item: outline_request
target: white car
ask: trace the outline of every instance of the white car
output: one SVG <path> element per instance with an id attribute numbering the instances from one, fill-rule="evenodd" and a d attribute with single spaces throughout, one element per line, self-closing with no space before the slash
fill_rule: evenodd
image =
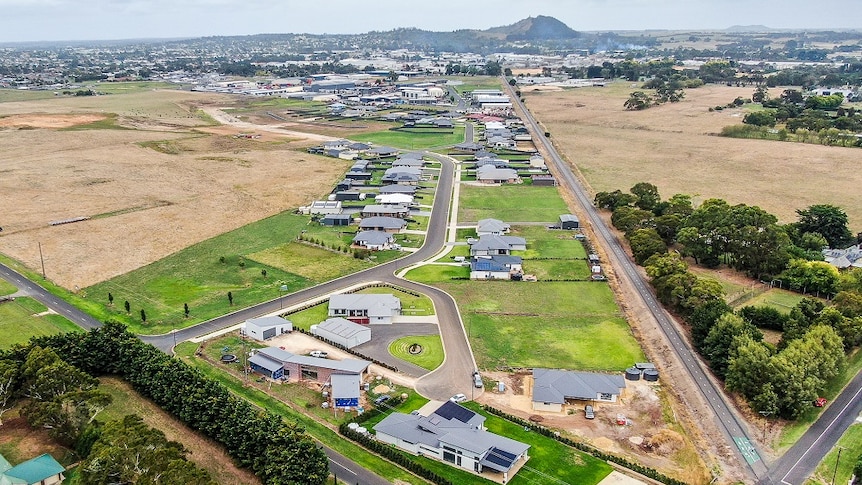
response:
<path id="1" fill-rule="evenodd" d="M 321 358 L 326 358 L 328 355 L 327 351 L 315 350 L 311 351 L 309 355 L 312 357 Z"/>
<path id="2" fill-rule="evenodd" d="M 450 401 L 457 403 L 461 403 L 467 401 L 467 397 L 463 394 L 462 393 L 458 393 L 450 398 Z"/>

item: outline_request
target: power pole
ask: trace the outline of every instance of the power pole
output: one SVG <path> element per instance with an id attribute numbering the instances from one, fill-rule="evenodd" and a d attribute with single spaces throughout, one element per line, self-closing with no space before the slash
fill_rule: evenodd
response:
<path id="1" fill-rule="evenodd" d="M 836 484 L 835 483 L 836 478 L 839 464 L 840 460 L 841 452 L 843 448 L 842 447 L 838 447 L 838 452 L 835 466 L 832 479 L 832 485 Z"/>
<path id="2" fill-rule="evenodd" d="M 43 278 L 47 279 L 46 278 L 46 275 L 44 261 L 43 254 L 41 246 L 41 242 L 37 242 L 39 250 L 41 266 L 42 270 Z"/>

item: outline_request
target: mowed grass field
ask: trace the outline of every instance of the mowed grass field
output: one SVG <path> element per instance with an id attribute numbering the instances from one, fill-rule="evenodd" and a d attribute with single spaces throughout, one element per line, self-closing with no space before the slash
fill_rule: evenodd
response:
<path id="1" fill-rule="evenodd" d="M 849 215 L 851 230 L 862 230 L 862 193 L 858 190 L 862 175 L 856 168 L 862 153 L 859 149 L 757 140 L 734 139 L 715 136 L 724 126 L 741 124 L 745 110 L 737 109 L 709 112 L 708 108 L 729 103 L 737 97 L 750 98 L 754 88 L 711 85 L 687 90 L 683 101 L 634 112 L 624 110 L 623 105 L 632 91 L 640 90 L 640 85 L 627 82 L 615 82 L 602 87 L 547 91 L 522 90 L 528 108 L 551 135 L 551 139 L 570 163 L 574 164 L 593 191 L 626 190 L 639 181 L 655 183 L 664 199 L 678 192 L 692 195 L 697 204 L 708 198 L 722 198 L 733 204 L 742 203 L 759 206 L 787 222 L 796 221 L 795 210 L 814 204 L 828 203 L 842 207 Z M 776 97 L 784 88 L 772 88 L 769 93 Z"/>
<path id="2" fill-rule="evenodd" d="M 858 457 L 862 455 L 862 423 L 857 423 L 849 427 L 833 449 L 827 454 L 818 466 L 813 477 L 808 480 L 806 484 L 816 485 L 836 483 L 848 483 L 853 474 L 853 470 Z M 839 461 L 839 448 L 841 449 Z"/>
<path id="3" fill-rule="evenodd" d="M 434 370 L 442 364 L 445 356 L 443 349 L 441 337 L 438 335 L 425 335 L 421 336 L 410 336 L 397 339 L 389 345 L 389 353 L 396 357 L 419 366 L 428 370 Z M 414 354 L 409 351 L 415 345 L 419 345 L 422 350 Z"/>
<path id="4" fill-rule="evenodd" d="M 24 344 L 32 338 L 68 332 L 83 331 L 82 329 L 63 317 L 56 314 L 36 315 L 46 311 L 46 307 L 37 301 L 27 297 L 19 297 L 13 301 L 0 304 L 0 350 L 8 349 L 17 344 Z"/>
<path id="5" fill-rule="evenodd" d="M 450 133 L 445 130 L 387 130 L 354 135 L 350 138 L 356 141 L 373 143 L 379 146 L 389 146 L 409 150 L 417 150 L 455 145 L 464 141 L 464 126 L 456 126 Z"/>
<path id="6" fill-rule="evenodd" d="M 521 185 L 482 186 L 470 184 L 462 184 L 460 191 L 459 210 L 459 221 L 463 223 L 470 222 L 476 222 L 481 219 L 493 217 L 508 223 L 523 222 L 546 222 L 553 223 L 557 222 L 560 214 L 564 214 L 570 212 L 554 187 L 538 187 Z"/>

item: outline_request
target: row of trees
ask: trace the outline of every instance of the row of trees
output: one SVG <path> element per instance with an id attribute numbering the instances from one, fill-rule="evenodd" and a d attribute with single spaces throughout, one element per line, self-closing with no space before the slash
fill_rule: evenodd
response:
<path id="1" fill-rule="evenodd" d="M 182 362 L 139 340 L 120 324 L 108 321 L 102 328 L 84 334 L 74 333 L 37 339 L 36 344 L 52 349 L 66 362 L 92 375 L 116 374 L 128 382 L 140 393 L 191 427 L 223 445 L 239 466 L 248 467 L 266 484 L 323 484 L 328 474 L 327 457 L 299 425 L 285 422 L 280 416 L 254 408 L 251 404 L 231 394 L 225 387 Z M 23 361 L 29 348 L 15 348 L 0 358 Z"/>
<path id="2" fill-rule="evenodd" d="M 825 387 L 827 381 L 841 373 L 845 359 L 844 352 L 862 343 L 862 268 L 842 275 L 832 266 L 822 261 L 821 249 L 830 243 L 838 246 L 855 241 L 847 228 L 846 214 L 835 206 L 819 205 L 797 211 L 800 219 L 794 224 L 779 225 L 776 218 L 758 207 L 741 204 L 732 207 L 721 199 L 709 199 L 695 209 L 689 196 L 678 194 L 663 202 L 655 185 L 639 182 L 626 193 L 619 191 L 598 193 L 594 201 L 598 207 L 612 210 L 611 224 L 624 232 L 636 261 L 644 266 L 660 301 L 685 319 L 691 326 L 691 336 L 694 346 L 706 359 L 717 376 L 727 379 L 728 388 L 745 396 L 757 412 L 792 419 L 798 417 Z M 835 295 L 835 306 L 827 307 L 818 300 L 805 299 L 787 316 L 766 307 L 746 307 L 734 313 L 725 301 L 723 289 L 718 281 L 698 277 L 689 270 L 683 255 L 692 256 L 697 264 L 713 267 L 723 263 L 756 276 L 775 276 L 791 287 Z M 760 327 L 783 331 L 783 337 L 778 345 L 765 344 Z"/>
<path id="3" fill-rule="evenodd" d="M 77 456 L 83 459 L 80 467 L 80 481 L 83 485 L 111 483 L 134 483 L 212 485 L 216 483 L 207 473 L 186 459 L 186 451 L 181 444 L 167 440 L 162 432 L 147 426 L 139 416 L 129 415 L 121 420 L 102 423 L 95 418 L 112 400 L 111 395 L 99 389 L 99 381 L 63 360 L 52 350 L 36 346 L 31 348 L 22 361 L 13 355 L 0 361 L 0 411 L 8 408 L 16 399 L 23 402 L 21 413 L 31 427 L 47 429 L 51 437 L 64 446 L 72 448 Z M 26 355 L 19 351 L 18 357 Z"/>
<path id="4" fill-rule="evenodd" d="M 690 79 L 678 74 L 674 74 L 669 76 L 664 75 L 655 77 L 643 84 L 643 89 L 654 89 L 654 94 L 650 95 L 642 91 L 636 91 L 631 93 L 629 99 L 624 103 L 624 107 L 628 110 L 642 110 L 650 107 L 668 102 L 679 102 L 685 97 L 684 88 L 694 88 L 703 85 L 703 81 L 697 78 Z"/>

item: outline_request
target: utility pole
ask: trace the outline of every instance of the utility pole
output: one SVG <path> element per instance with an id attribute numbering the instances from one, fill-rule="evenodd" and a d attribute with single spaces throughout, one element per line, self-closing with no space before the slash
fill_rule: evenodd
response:
<path id="1" fill-rule="evenodd" d="M 841 452 L 843 448 L 839 446 L 838 448 L 838 452 L 835 466 L 832 479 L 832 485 L 836 484 L 835 483 L 836 478 L 839 464 L 840 460 Z"/>
<path id="2" fill-rule="evenodd" d="M 37 242 L 39 250 L 41 266 L 42 270 L 43 278 L 47 279 L 46 278 L 46 275 L 44 261 L 43 254 L 41 246 L 41 242 Z"/>

